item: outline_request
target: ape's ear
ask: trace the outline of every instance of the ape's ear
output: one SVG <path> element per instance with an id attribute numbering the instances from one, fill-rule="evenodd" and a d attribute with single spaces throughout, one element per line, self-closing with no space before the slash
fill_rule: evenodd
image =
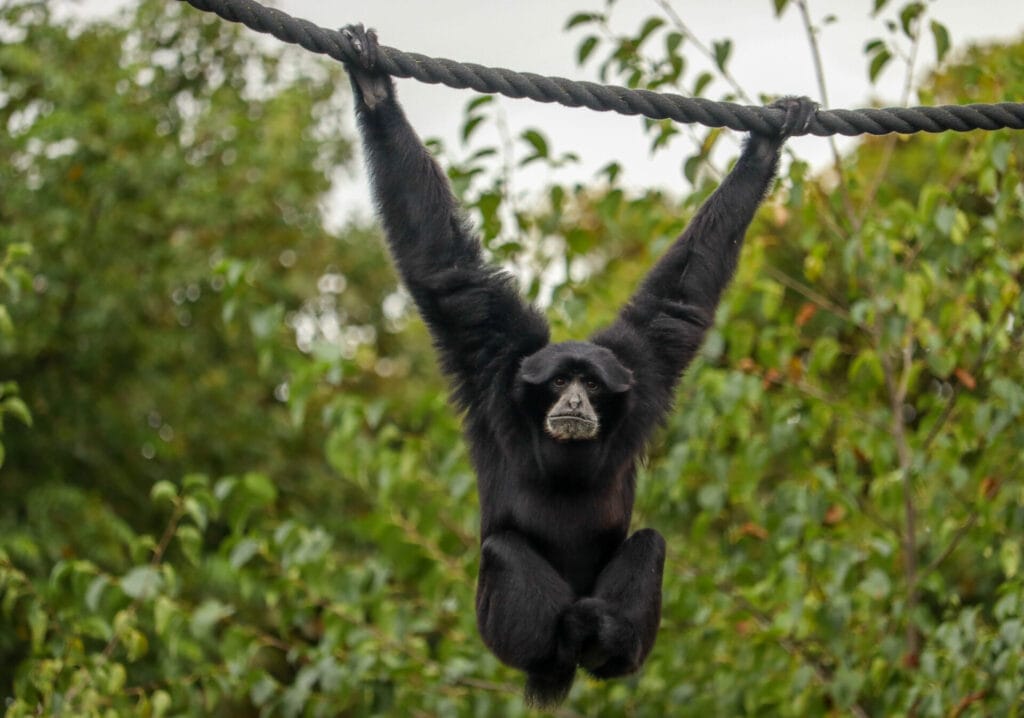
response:
<path id="1" fill-rule="evenodd" d="M 628 391 L 634 384 L 633 372 L 615 360 L 610 361 L 599 361 L 592 364 L 594 372 L 604 385 L 607 390 L 613 393 L 622 393 Z"/>
<path id="2" fill-rule="evenodd" d="M 527 357 L 521 364 L 519 374 L 520 379 L 526 383 L 539 386 L 548 382 L 554 378 L 559 366 L 558 358 L 543 350 Z"/>

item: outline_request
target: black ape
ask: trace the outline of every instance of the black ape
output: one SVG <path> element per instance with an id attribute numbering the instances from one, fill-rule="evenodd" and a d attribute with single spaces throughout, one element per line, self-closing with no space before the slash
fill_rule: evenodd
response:
<path id="1" fill-rule="evenodd" d="M 454 401 L 465 414 L 464 429 L 478 480 L 481 514 L 482 556 L 477 595 L 478 628 L 485 643 L 502 662 L 527 672 L 526 699 L 537 705 L 557 704 L 570 689 L 578 665 L 600 679 L 636 672 L 653 647 L 659 623 L 665 543 L 658 531 L 644 528 L 627 538 L 635 492 L 635 465 L 648 437 L 669 411 L 677 381 L 697 351 L 712 321 L 721 294 L 734 272 L 744 234 L 775 173 L 782 143 L 791 132 L 805 129 L 815 107 L 809 100 L 789 98 L 778 103 L 786 112 L 785 130 L 777 137 L 751 135 L 736 166 L 648 276 L 614 323 L 587 342 L 550 343 L 547 323 L 538 311 L 521 300 L 512 277 L 484 262 L 479 243 L 463 223 L 444 175 L 409 125 L 397 101 L 391 79 L 375 70 L 377 37 L 355 25 L 343 31 L 360 54 L 360 64 L 349 66 L 375 199 L 398 270 L 433 335 L 443 369 L 452 380 Z"/>

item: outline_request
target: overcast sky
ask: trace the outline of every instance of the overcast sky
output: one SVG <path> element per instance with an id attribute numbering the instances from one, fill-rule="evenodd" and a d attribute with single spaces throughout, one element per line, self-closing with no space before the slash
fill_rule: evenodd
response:
<path id="1" fill-rule="evenodd" d="M 377 29 L 382 43 L 410 52 L 549 75 L 596 80 L 594 65 L 579 69 L 574 60 L 583 31 L 564 32 L 565 21 L 575 12 L 601 10 L 606 0 L 360 0 L 281 0 L 275 5 L 288 13 L 328 28 L 358 21 Z M 774 19 L 771 0 L 673 0 L 672 7 L 705 44 L 728 37 L 734 39 L 730 70 L 748 94 L 805 94 L 820 100 L 809 48 L 795 3 L 780 20 Z M 503 98 L 499 102 L 513 134 L 532 126 L 544 131 L 555 152 L 574 151 L 583 162 L 558 178 L 585 181 L 613 158 L 623 163 L 627 185 L 687 189 L 681 180 L 681 164 L 687 149 L 683 144 L 652 157 L 640 119 Z M 814 22 L 833 14 L 838 21 L 821 29 L 820 44 L 831 108 L 857 108 L 878 99 L 887 104 L 898 104 L 905 76 L 895 61 L 875 88 L 868 83 L 863 45 L 868 38 L 885 35 L 881 19 L 869 16 L 873 0 L 808 0 Z M 1024 3 L 1020 0 L 936 0 L 928 4 L 929 16 L 942 22 L 950 29 L 954 50 L 972 42 L 1019 37 L 1024 31 Z M 400 79 L 398 91 L 411 121 L 423 137 L 441 137 L 450 148 L 457 148 L 463 108 L 474 93 Z M 620 31 L 635 31 L 647 16 L 661 13 L 657 0 L 621 0 L 613 6 L 613 27 Z M 335 209 L 366 210 L 365 179 L 358 177 L 341 182 Z M 828 161 L 827 141 L 820 138 L 798 138 L 790 142 L 799 154 L 820 165 Z M 79 11 L 90 14 L 105 13 L 128 4 L 118 0 L 80 0 Z M 935 52 L 929 41 L 921 49 L 918 76 L 932 65 Z M 697 72 L 688 69 L 683 83 L 691 87 Z M 544 177 L 521 176 L 526 182 L 543 182 Z M 891 0 L 890 5 L 898 9 L 903 0 Z"/>

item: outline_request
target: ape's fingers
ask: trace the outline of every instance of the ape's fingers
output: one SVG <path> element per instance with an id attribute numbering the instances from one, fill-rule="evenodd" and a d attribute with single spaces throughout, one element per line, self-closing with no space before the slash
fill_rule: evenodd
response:
<path id="1" fill-rule="evenodd" d="M 379 57 L 379 44 L 377 35 L 375 30 L 371 28 L 366 33 L 367 69 L 375 68 Z"/>
<path id="2" fill-rule="evenodd" d="M 786 138 L 794 134 L 801 134 L 806 131 L 817 109 L 817 103 L 805 97 L 786 96 L 771 105 L 785 111 L 785 117 L 779 133 L 782 138 Z"/>

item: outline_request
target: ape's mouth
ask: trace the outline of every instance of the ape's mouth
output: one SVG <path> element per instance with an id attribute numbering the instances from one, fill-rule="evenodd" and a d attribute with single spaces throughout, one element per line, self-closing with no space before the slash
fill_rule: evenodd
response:
<path id="1" fill-rule="evenodd" d="M 593 438 L 598 434 L 599 425 L 597 421 L 586 417 L 568 414 L 548 416 L 545 422 L 545 429 L 555 439 L 564 441 L 569 440 L 584 440 Z"/>

